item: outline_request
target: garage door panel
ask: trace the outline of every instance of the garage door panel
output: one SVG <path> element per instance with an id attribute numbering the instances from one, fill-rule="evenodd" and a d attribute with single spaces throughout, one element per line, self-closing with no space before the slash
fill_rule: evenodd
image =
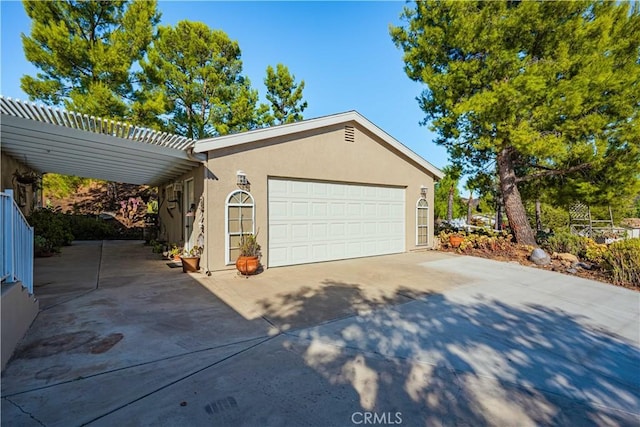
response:
<path id="1" fill-rule="evenodd" d="M 376 224 L 374 223 L 364 223 L 363 226 L 363 228 L 365 235 L 373 235 L 375 232 L 376 234 Z"/>
<path id="2" fill-rule="evenodd" d="M 289 250 L 291 255 L 291 259 L 294 263 L 307 262 L 304 260 L 309 259 L 309 248 L 306 244 L 304 245 L 300 245 L 292 246 Z"/>
<path id="3" fill-rule="evenodd" d="M 327 184 L 323 183 L 314 183 L 312 187 L 312 193 L 317 196 L 326 196 L 327 192 Z"/>
<path id="4" fill-rule="evenodd" d="M 312 224 L 311 228 L 312 232 L 312 238 L 314 241 L 321 240 L 325 240 L 328 238 L 327 231 L 328 227 L 326 223 L 322 223 L 318 224 Z"/>
<path id="5" fill-rule="evenodd" d="M 349 223 L 347 227 L 347 235 L 351 237 L 357 236 L 361 236 L 361 225 L 358 223 Z"/>
<path id="6" fill-rule="evenodd" d="M 309 183 L 304 181 L 291 181 L 291 193 L 294 194 L 303 195 L 307 195 L 309 192 Z"/>
<path id="7" fill-rule="evenodd" d="M 329 253 L 332 258 L 335 259 L 341 259 L 346 257 L 346 244 L 344 243 L 332 243 L 328 245 L 329 249 Z"/>
<path id="8" fill-rule="evenodd" d="M 309 238 L 309 225 L 307 224 L 293 224 L 291 228 L 291 236 L 293 240 L 293 241 L 308 240 Z"/>
<path id="9" fill-rule="evenodd" d="M 285 201 L 275 201 L 270 204 L 269 209 L 269 213 L 271 217 L 276 219 L 279 218 L 287 218 L 288 207 L 289 203 Z"/>
<path id="10" fill-rule="evenodd" d="M 313 244 L 312 247 L 312 254 L 314 259 L 320 260 L 324 260 L 328 258 L 328 249 L 327 244 L 323 243 L 321 244 Z"/>
<path id="11" fill-rule="evenodd" d="M 330 202 L 330 210 L 332 217 L 344 217 L 345 215 L 345 204 L 343 203 Z"/>
<path id="12" fill-rule="evenodd" d="M 268 183 L 269 193 L 269 266 L 277 266 L 403 252 L 404 248 L 404 223 L 405 201 L 404 189 L 397 188 L 305 181 L 270 179 Z"/>
<path id="13" fill-rule="evenodd" d="M 312 210 L 314 219 L 326 219 L 328 210 L 328 207 L 326 202 L 313 202 L 312 205 Z"/>
<path id="14" fill-rule="evenodd" d="M 329 237 L 332 238 L 339 238 L 345 234 L 345 224 L 343 223 L 331 223 L 329 224 L 330 230 Z"/>
<path id="15" fill-rule="evenodd" d="M 269 193 L 272 195 L 284 195 L 288 194 L 288 183 L 287 181 L 279 180 L 270 180 L 269 183 Z"/>
<path id="16" fill-rule="evenodd" d="M 308 202 L 292 202 L 291 204 L 291 208 L 292 216 L 294 219 L 298 218 L 303 220 L 308 218 L 309 216 Z"/>

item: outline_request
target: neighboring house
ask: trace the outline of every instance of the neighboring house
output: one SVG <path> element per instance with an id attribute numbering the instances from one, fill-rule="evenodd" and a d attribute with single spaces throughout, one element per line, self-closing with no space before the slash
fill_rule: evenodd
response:
<path id="1" fill-rule="evenodd" d="M 427 248 L 433 246 L 433 207 L 434 182 L 442 177 L 442 172 L 356 112 L 349 112 L 304 121 L 197 141 L 193 152 L 205 154 L 206 158 L 198 168 L 161 186 L 159 206 L 161 229 L 160 235 L 171 242 L 205 247 L 203 268 L 210 271 L 232 268 L 238 253 L 237 246 L 243 234 L 256 233 L 262 248 L 262 265 L 272 267 L 396 253 Z"/>

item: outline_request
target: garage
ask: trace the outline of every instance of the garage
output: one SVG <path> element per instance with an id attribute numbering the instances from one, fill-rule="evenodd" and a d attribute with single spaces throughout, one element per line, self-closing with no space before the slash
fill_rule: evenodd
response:
<path id="1" fill-rule="evenodd" d="M 405 252 L 405 188 L 398 187 L 274 178 L 268 178 L 268 266 L 272 267 L 335 260 Z"/>

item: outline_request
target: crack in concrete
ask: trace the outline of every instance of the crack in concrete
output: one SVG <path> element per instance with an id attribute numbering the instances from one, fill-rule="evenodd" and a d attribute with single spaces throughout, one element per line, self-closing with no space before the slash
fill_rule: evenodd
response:
<path id="1" fill-rule="evenodd" d="M 183 357 L 195 354 L 223 348 L 262 339 L 263 341 L 255 345 L 260 344 L 273 337 L 264 335 L 257 337 L 251 338 L 217 346 L 187 352 L 152 360 L 113 369 L 97 373 L 68 380 L 20 391 L 8 394 L 4 397 L 11 397 L 51 388 L 58 386 L 113 373 L 129 369 L 148 365 Z"/>
<path id="2" fill-rule="evenodd" d="M 104 251 L 103 252 L 104 244 L 104 240 L 102 240 L 100 247 L 100 254 L 98 260 L 96 279 L 95 286 L 94 288 L 88 291 L 70 298 L 70 299 L 62 301 L 47 307 L 40 310 L 38 314 L 41 312 L 47 311 L 51 309 L 75 300 L 85 296 L 99 289 L 100 275 L 101 270 Z"/>
<path id="3" fill-rule="evenodd" d="M 90 424 L 116 412 L 124 408 L 172 386 L 176 384 L 200 373 L 210 368 L 235 357 L 241 354 L 257 347 L 281 335 L 281 333 L 272 337 L 269 337 L 255 344 L 234 353 L 217 361 L 168 383 L 160 387 L 118 407 L 81 424 L 82 427 Z"/>
<path id="4" fill-rule="evenodd" d="M 29 412 L 24 410 L 22 407 L 5 396 L 5 397 L 2 398 L 4 399 L 11 404 L 17 408 L 23 413 L 28 416 L 35 421 L 40 425 L 44 427 L 46 427 L 46 424 L 45 424 L 32 414 Z"/>

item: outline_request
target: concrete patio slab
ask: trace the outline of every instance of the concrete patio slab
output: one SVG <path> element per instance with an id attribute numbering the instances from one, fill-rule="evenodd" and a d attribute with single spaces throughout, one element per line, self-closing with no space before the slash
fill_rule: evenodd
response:
<path id="1" fill-rule="evenodd" d="M 435 252 L 426 252 L 272 269 L 245 280 L 231 271 L 214 272 L 211 277 L 170 268 L 139 242 L 75 243 L 54 260 L 38 261 L 36 289 L 47 303 L 2 375 L 2 425 L 181 426 L 298 426 L 359 425 L 375 417 L 379 424 L 440 426 L 469 425 L 598 425 L 637 426 L 640 418 L 640 292 L 513 264 Z M 72 268 L 85 254 L 83 268 Z M 38 279 L 50 282 L 38 287 Z"/>

